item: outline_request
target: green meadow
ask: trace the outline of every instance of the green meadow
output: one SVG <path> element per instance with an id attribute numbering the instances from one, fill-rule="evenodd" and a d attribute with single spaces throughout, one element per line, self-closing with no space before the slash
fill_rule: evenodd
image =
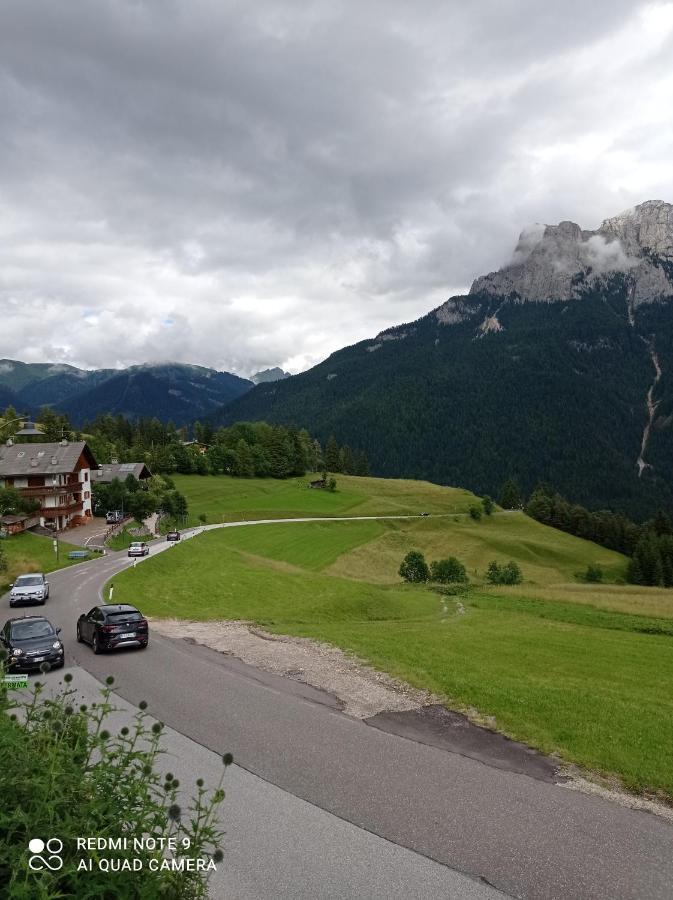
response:
<path id="1" fill-rule="evenodd" d="M 446 516 L 423 519 L 350 522 L 288 523 L 234 527 L 208 532 L 115 577 L 116 599 L 136 603 L 147 615 L 191 619 L 239 619 L 257 622 L 268 630 L 327 641 L 357 655 L 379 669 L 443 696 L 451 708 L 475 710 L 510 736 L 603 775 L 616 775 L 626 787 L 673 799 L 673 592 L 623 585 L 626 560 L 618 554 L 541 525 L 518 513 L 500 513 L 476 523 L 459 512 L 472 501 L 467 493 L 438 488 L 421 497 L 426 487 L 412 482 L 385 482 L 380 501 L 375 497 L 375 479 L 352 479 L 348 496 L 362 495 L 350 510 L 388 508 L 388 515 L 430 506 L 430 496 Z M 458 596 L 443 596 L 431 587 L 403 585 L 396 574 L 401 558 L 411 548 L 422 550 L 429 560 L 455 554 L 466 564 L 472 585 Z M 517 560 L 526 581 L 517 587 L 493 588 L 483 582 L 489 560 Z M 234 487 L 227 478 L 226 498 L 210 498 L 212 508 L 225 509 L 235 488 L 270 510 L 268 482 Z M 590 562 L 600 564 L 609 583 L 588 586 L 578 578 Z M 279 481 L 278 508 L 287 509 L 292 486 Z M 347 500 L 337 494 L 327 498 L 342 515 Z M 315 515 L 318 511 L 295 508 L 292 513 Z M 206 485 L 226 479 L 197 479 Z M 395 499 L 394 484 L 400 484 L 400 499 Z"/>
<path id="2" fill-rule="evenodd" d="M 424 511 L 435 513 L 466 513 L 475 499 L 474 495 L 462 489 L 446 488 L 423 481 L 406 481 L 337 475 L 338 490 L 333 492 L 308 488 L 309 481 L 320 476 L 314 475 L 280 481 L 275 479 L 250 479 L 219 476 L 173 475 L 173 479 L 178 490 L 186 496 L 189 508 L 189 524 L 197 526 L 199 514 L 205 514 L 209 523 L 268 518 L 290 518 L 300 516 L 329 516 L 414 515 Z"/>

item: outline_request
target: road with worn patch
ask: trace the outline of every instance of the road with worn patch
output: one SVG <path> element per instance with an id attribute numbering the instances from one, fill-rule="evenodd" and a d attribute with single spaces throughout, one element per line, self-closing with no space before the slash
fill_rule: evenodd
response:
<path id="1" fill-rule="evenodd" d="M 283 864 L 274 897 L 318 897 L 417 898 L 491 896 L 491 887 L 516 898 L 667 898 L 673 896 L 673 826 L 652 814 L 627 808 L 557 785 L 553 765 L 525 747 L 484 734 L 482 740 L 460 719 L 436 710 L 378 716 L 367 722 L 344 716 L 334 698 L 298 682 L 261 671 L 210 649 L 153 634 L 148 649 L 98 657 L 73 639 L 76 616 L 98 602 L 102 584 L 131 563 L 122 552 L 50 575 L 52 590 L 45 613 L 62 628 L 68 660 L 100 680 L 114 673 L 119 695 L 132 704 L 147 699 L 152 713 L 176 732 L 212 752 L 232 751 L 239 767 L 268 787 L 269 811 L 282 824 L 283 803 L 287 803 L 288 825 L 272 835 L 258 820 L 265 841 L 236 847 L 232 880 L 245 888 L 228 894 L 225 878 L 218 897 L 269 897 L 269 865 Z M 243 790 L 237 817 L 264 818 L 264 790 L 247 809 Z M 152 555 L 171 549 L 163 542 L 152 545 Z M 343 850 L 341 871 L 335 861 L 334 846 Z M 390 865 L 380 865 L 384 850 Z"/>

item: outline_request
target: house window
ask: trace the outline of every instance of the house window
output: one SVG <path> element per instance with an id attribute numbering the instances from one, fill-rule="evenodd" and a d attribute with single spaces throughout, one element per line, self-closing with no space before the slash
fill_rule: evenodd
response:
<path id="1" fill-rule="evenodd" d="M 86 472 L 84 474 L 84 482 L 87 482 L 89 479 L 89 474 L 90 473 Z"/>

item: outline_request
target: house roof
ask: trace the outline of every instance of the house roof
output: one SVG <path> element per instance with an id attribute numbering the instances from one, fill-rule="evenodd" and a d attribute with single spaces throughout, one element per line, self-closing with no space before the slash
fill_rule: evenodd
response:
<path id="1" fill-rule="evenodd" d="M 92 469 L 91 476 L 92 482 L 97 483 L 111 483 L 115 478 L 123 481 L 127 478 L 129 474 L 134 476 L 137 480 L 150 477 L 151 473 L 145 463 L 140 462 L 138 463 L 104 464 L 95 469 Z"/>
<path id="2" fill-rule="evenodd" d="M 90 467 L 94 467 L 96 462 L 86 442 L 82 441 L 72 442 L 63 441 L 59 442 L 20 444 L 0 444 L 0 477 L 9 477 L 56 474 L 65 474 L 73 472 L 81 455 L 86 455 Z"/>

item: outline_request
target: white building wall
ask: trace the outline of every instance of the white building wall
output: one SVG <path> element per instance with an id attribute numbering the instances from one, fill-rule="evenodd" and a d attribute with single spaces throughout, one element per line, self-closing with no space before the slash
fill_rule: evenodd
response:
<path id="1" fill-rule="evenodd" d="M 82 483 L 82 493 L 83 515 L 92 515 L 92 495 L 91 472 L 89 468 L 84 469 L 80 470 L 79 476 Z"/>

